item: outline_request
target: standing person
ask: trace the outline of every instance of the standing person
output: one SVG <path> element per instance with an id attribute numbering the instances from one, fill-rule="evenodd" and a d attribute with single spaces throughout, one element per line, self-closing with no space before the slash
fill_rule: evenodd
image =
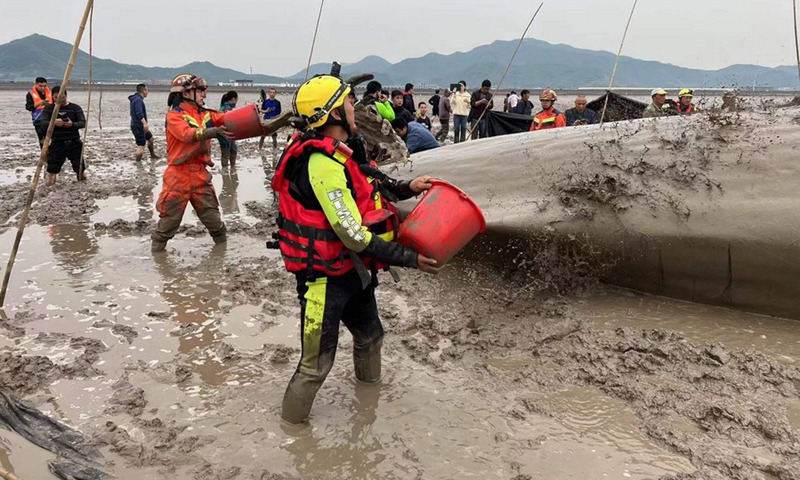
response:
<path id="1" fill-rule="evenodd" d="M 410 154 L 441 147 L 434 136 L 426 129 L 424 125 L 417 122 L 413 122 L 407 123 L 403 118 L 398 118 L 391 122 L 393 128 L 397 134 L 405 143 Z"/>
<path id="2" fill-rule="evenodd" d="M 693 97 L 693 90 L 691 89 L 685 88 L 679 91 L 679 98 L 676 107 L 677 112 L 681 115 L 690 115 L 696 112 L 696 106 L 692 103 Z"/>
<path id="3" fill-rule="evenodd" d="M 509 107 L 508 112 L 515 112 L 515 110 L 517 106 L 519 101 L 519 97 L 515 91 L 511 91 L 509 96 L 508 99 L 508 105 Z"/>
<path id="4" fill-rule="evenodd" d="M 261 108 L 263 115 L 263 119 L 268 120 L 274 118 L 281 114 L 281 102 L 276 99 L 277 92 L 275 88 L 270 88 L 268 92 L 268 97 L 263 102 Z M 278 144 L 277 141 L 277 131 L 271 135 L 273 145 L 273 149 L 277 149 Z M 259 143 L 259 149 L 262 149 L 266 136 L 261 136 Z"/>
<path id="5" fill-rule="evenodd" d="M 40 127 L 43 111 L 46 106 L 53 103 L 52 93 L 48 86 L 47 81 L 44 77 L 37 77 L 31 91 L 26 94 L 26 110 L 31 112 L 32 123 L 37 135 L 40 147 L 42 147 L 46 133 L 46 128 L 43 133 Z"/>
<path id="6" fill-rule="evenodd" d="M 418 106 L 418 114 L 416 118 L 416 122 L 422 125 L 430 132 L 432 128 L 431 119 L 427 115 L 427 104 L 424 102 L 420 102 Z"/>
<path id="7" fill-rule="evenodd" d="M 514 110 L 514 113 L 531 116 L 532 114 L 534 106 L 530 99 L 530 90 L 525 89 L 520 92 L 521 97 L 518 102 Z"/>
<path id="8" fill-rule="evenodd" d="M 576 126 L 599 123 L 599 114 L 594 111 L 594 110 L 587 108 L 587 100 L 585 95 L 579 94 L 574 103 L 575 107 L 566 111 L 565 113 L 566 121 L 568 126 Z"/>
<path id="9" fill-rule="evenodd" d="M 225 135 L 218 135 L 217 138 L 219 142 L 221 151 L 221 161 L 223 169 L 228 167 L 235 168 L 238 152 L 235 140 L 230 140 L 225 137 Z M 220 112 L 225 113 L 234 109 L 238 101 L 238 93 L 235 91 L 229 91 L 222 96 L 220 103 Z"/>
<path id="10" fill-rule="evenodd" d="M 542 110 L 534 116 L 530 131 L 536 131 L 549 129 L 567 127 L 566 116 L 560 111 L 554 108 L 554 104 L 557 100 L 556 92 L 551 89 L 546 89 L 541 93 L 539 98 Z"/>
<path id="11" fill-rule="evenodd" d="M 438 141 L 443 142 L 447 139 L 452 108 L 450 99 L 451 95 L 451 90 L 445 90 L 440 100 L 439 111 L 440 117 L 439 117 L 441 126 L 439 131 L 435 137 Z"/>
<path id="12" fill-rule="evenodd" d="M 661 88 L 652 89 L 651 96 L 652 102 L 643 112 L 643 118 L 649 118 L 666 116 L 671 107 L 669 105 L 666 101 L 667 92 Z"/>
<path id="13" fill-rule="evenodd" d="M 395 115 L 395 118 L 402 118 L 410 123 L 415 121 L 414 115 L 405 108 L 405 97 L 402 91 L 396 90 L 391 91 L 392 104 Z"/>
<path id="14" fill-rule="evenodd" d="M 146 108 L 144 100 L 148 95 L 149 91 L 145 84 L 138 84 L 136 88 L 136 93 L 128 97 L 130 104 L 131 128 L 137 148 L 135 154 L 135 159 L 137 162 L 142 160 L 144 153 L 144 148 L 147 144 L 151 160 L 155 160 L 158 158 L 154 149 L 154 139 L 149 127 Z"/>
<path id="15" fill-rule="evenodd" d="M 470 102 L 471 96 L 467 89 L 467 85 L 465 81 L 461 79 L 458 90 L 454 94 L 451 103 L 452 107 L 454 130 L 454 142 L 459 143 L 466 140 L 467 118 L 470 112 Z"/>
<path id="16" fill-rule="evenodd" d="M 394 241 L 397 210 L 384 199 L 375 180 L 368 177 L 358 167 L 368 159 L 352 157 L 353 151 L 346 145 L 356 127 L 353 106 L 347 94 L 351 87 L 338 78 L 330 75 L 320 75 L 308 80 L 295 93 L 292 105 L 294 115 L 306 121 L 305 129 L 297 133 L 284 151 L 272 183 L 273 190 L 278 193 L 281 224 L 277 238 L 286 269 L 295 275 L 300 306 L 301 358 L 284 394 L 281 417 L 287 423 L 298 424 L 307 421 L 315 397 L 332 368 L 338 344 L 340 322 L 344 323 L 353 336 L 354 375 L 359 382 L 376 383 L 381 379 L 381 352 L 384 334 L 375 297 L 377 272 L 391 265 L 418 269 L 428 273 L 439 272 L 438 262 Z M 431 187 L 430 177 L 421 177 L 409 182 L 382 186 L 401 199 L 407 199 Z"/>
<path id="17" fill-rule="evenodd" d="M 491 81 L 487 79 L 483 81 L 480 89 L 473 92 L 470 99 L 471 110 L 470 115 L 472 119 L 470 124 L 471 134 L 471 139 L 487 138 L 488 128 L 488 121 L 483 114 L 486 109 L 491 110 L 493 106 L 492 96 L 490 92 L 491 86 Z"/>
<path id="18" fill-rule="evenodd" d="M 233 135 L 223 125 L 224 114 L 204 108 L 208 85 L 204 79 L 190 74 L 180 74 L 172 80 L 171 93 L 180 94 L 166 116 L 167 166 L 163 175 L 163 186 L 156 205 L 160 217 L 157 225 L 151 236 L 151 252 L 161 252 L 165 250 L 167 242 L 172 239 L 180 226 L 187 204 L 191 203 L 197 215 L 217 244 L 226 242 L 226 227 L 220 216 L 219 203 L 212 182 L 212 176 L 205 166 L 213 166 L 210 155 L 211 144 L 210 140 L 222 136 L 229 140 L 233 139 Z"/>
<path id="19" fill-rule="evenodd" d="M 414 85 L 410 83 L 405 84 L 405 89 L 402 93 L 403 97 L 403 106 L 412 116 L 416 116 L 416 105 L 414 101 L 413 95 L 414 89 Z"/>
<path id="20" fill-rule="evenodd" d="M 52 94 L 60 106 L 52 135 L 47 157 L 47 168 L 45 178 L 46 187 L 55 185 L 57 176 L 60 172 L 65 160 L 69 159 L 78 181 L 86 181 L 85 166 L 82 161 L 82 143 L 79 130 L 85 128 L 86 122 L 85 116 L 81 107 L 68 101 L 66 89 L 59 95 L 61 88 L 57 86 L 52 89 Z M 51 103 L 42 109 L 41 120 L 39 127 L 46 134 L 55 106 Z"/>
<path id="21" fill-rule="evenodd" d="M 440 95 L 440 89 L 436 89 L 434 95 L 430 98 L 428 102 L 432 107 L 432 112 L 431 118 L 438 118 L 440 115 L 440 103 L 441 99 Z"/>
<path id="22" fill-rule="evenodd" d="M 391 102 L 382 99 L 382 84 L 374 79 L 367 84 L 366 91 L 363 96 L 361 103 L 367 106 L 374 105 L 377 111 L 381 117 L 391 122 L 395 117 Z"/>
<path id="23" fill-rule="evenodd" d="M 504 99 L 503 108 L 503 113 L 506 113 L 510 111 L 509 108 L 509 101 L 510 93 L 507 93 Z"/>

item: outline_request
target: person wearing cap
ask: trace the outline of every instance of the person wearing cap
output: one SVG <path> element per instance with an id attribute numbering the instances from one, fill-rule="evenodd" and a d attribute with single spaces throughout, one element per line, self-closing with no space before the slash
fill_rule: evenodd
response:
<path id="1" fill-rule="evenodd" d="M 40 147 L 42 147 L 46 133 L 46 129 L 42 130 L 40 127 L 43 111 L 46 106 L 53 103 L 53 99 L 51 91 L 48 86 L 47 80 L 43 77 L 37 77 L 31 91 L 26 94 L 26 110 L 30 112 L 33 125 L 37 135 Z"/>
<path id="2" fill-rule="evenodd" d="M 355 377 L 359 382 L 376 383 L 381 379 L 381 354 L 384 332 L 379 316 L 375 293 L 378 271 L 394 266 L 416 268 L 428 273 L 437 273 L 440 268 L 435 260 L 393 241 L 398 223 L 397 211 L 384 197 L 385 192 L 404 200 L 431 188 L 430 177 L 424 176 L 409 182 L 378 182 L 375 168 L 371 166 L 358 137 L 352 135 L 356 130 L 354 106 L 349 93 L 353 88 L 335 75 L 318 75 L 303 83 L 294 94 L 292 106 L 297 132 L 290 140 L 279 161 L 271 186 L 279 196 L 278 232 L 269 246 L 280 249 L 286 269 L 295 275 L 300 306 L 301 357 L 284 395 L 281 416 L 289 424 L 299 424 L 307 420 L 317 393 L 331 370 L 337 350 L 340 322 L 352 333 Z"/>
<path id="3" fill-rule="evenodd" d="M 548 129 L 566 127 L 567 123 L 566 116 L 560 111 L 554 108 L 554 104 L 557 100 L 557 95 L 555 91 L 551 89 L 547 89 L 541 92 L 539 99 L 541 103 L 542 110 L 534 116 L 531 126 L 530 131 L 536 131 Z"/>
<path id="4" fill-rule="evenodd" d="M 221 218 L 218 199 L 212 183 L 212 176 L 206 167 L 214 165 L 210 156 L 211 140 L 220 137 L 230 141 L 234 137 L 223 125 L 224 113 L 207 109 L 204 105 L 208 86 L 204 79 L 190 74 L 181 74 L 173 79 L 170 92 L 175 95 L 166 118 L 167 166 L 163 175 L 163 186 L 156 205 L 160 218 L 151 236 L 151 252 L 161 252 L 165 250 L 167 242 L 172 239 L 180 226 L 187 204 L 191 203 L 198 217 L 217 244 L 226 242 L 226 227 Z"/>
<path id="5" fill-rule="evenodd" d="M 667 92 L 661 88 L 656 88 L 651 91 L 651 96 L 652 102 L 643 112 L 643 118 L 648 118 L 666 116 L 671 107 L 666 101 Z"/>
<path id="6" fill-rule="evenodd" d="M 691 89 L 685 88 L 679 91 L 678 101 L 675 106 L 677 112 L 681 115 L 690 115 L 696 112 L 696 106 L 692 103 L 693 95 L 693 90 Z"/>

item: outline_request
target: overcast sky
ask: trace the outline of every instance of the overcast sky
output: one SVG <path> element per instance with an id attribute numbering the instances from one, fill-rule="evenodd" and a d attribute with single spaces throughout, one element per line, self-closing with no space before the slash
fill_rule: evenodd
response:
<path id="1" fill-rule="evenodd" d="M 94 18 L 94 55 L 125 63 L 174 67 L 201 60 L 244 71 L 285 76 L 305 68 L 319 7 L 319 0 L 97 0 Z M 438 0 L 325 0 L 313 61 L 354 62 L 373 53 L 393 62 L 431 52 L 448 53 L 467 50 L 496 40 L 518 40 L 540 0 L 465 0 L 461 2 Z M 640 0 L 622 54 L 696 68 L 715 69 L 739 62 L 770 66 L 795 63 L 791 0 Z M 595 50 L 617 51 L 633 0 L 545 0 L 545 5 L 528 33 L 528 37 Z M 37 32 L 72 44 L 86 3 L 82 0 L 0 0 L 0 44 Z M 88 51 L 88 33 L 81 46 Z"/>

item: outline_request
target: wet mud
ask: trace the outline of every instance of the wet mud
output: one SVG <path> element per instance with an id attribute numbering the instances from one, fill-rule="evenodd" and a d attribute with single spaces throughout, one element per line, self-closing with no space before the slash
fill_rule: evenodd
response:
<path id="1" fill-rule="evenodd" d="M 110 110 L 103 132 L 90 126 L 90 179 L 82 184 L 62 174 L 55 188 L 39 188 L 11 282 L 5 314 L 0 320 L 0 386 L 82 433 L 103 453 L 106 471 L 122 479 L 456 479 L 469 478 L 800 479 L 800 334 L 789 321 L 632 293 L 599 285 L 599 278 L 614 265 L 591 242 L 577 235 L 568 242 L 553 242 L 557 232 L 542 230 L 532 245 L 495 242 L 506 251 L 488 255 L 473 247 L 436 277 L 405 271 L 399 284 L 382 275 L 378 292 L 379 310 L 386 330 L 384 379 L 377 385 L 361 385 L 352 378 L 352 338 L 343 333 L 335 367 L 319 394 L 308 426 L 288 427 L 279 421 L 281 396 L 300 354 L 296 285 L 275 253 L 264 248 L 276 216 L 266 180 L 277 152 L 257 150 L 257 142 L 243 142 L 235 173 L 214 168 L 214 181 L 230 234 L 227 246 L 215 246 L 190 208 L 165 254 L 151 256 L 148 243 L 164 160 L 135 166 L 125 121 L 127 103 Z M 21 127 L 0 143 L 0 195 L 6 195 L 0 214 L 9 229 L 0 234 L 0 252 L 9 252 L 21 206 L 15 195 L 29 186 L 16 170 L 30 169 L 35 157 L 33 132 Z M 606 206 L 622 212 L 643 193 L 614 175 L 607 178 L 579 177 L 560 190 L 563 195 L 530 207 L 547 211 L 554 203 L 590 213 Z M 719 190 L 716 178 L 689 162 L 662 170 L 626 164 L 621 170 L 643 168 L 642 175 L 711 192 Z M 16 437 L 8 437 L 10 445 L 0 446 L 0 463 L 24 479 L 41 478 L 43 456 Z M 681 202 L 654 191 L 649 198 L 681 215 Z"/>

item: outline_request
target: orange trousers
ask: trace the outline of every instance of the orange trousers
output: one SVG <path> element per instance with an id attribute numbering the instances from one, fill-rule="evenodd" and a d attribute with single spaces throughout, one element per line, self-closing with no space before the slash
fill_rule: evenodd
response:
<path id="1" fill-rule="evenodd" d="M 191 163 L 167 167 L 163 175 L 163 186 L 156 205 L 160 218 L 155 230 L 150 237 L 156 242 L 165 242 L 173 238 L 180 226 L 187 204 L 191 202 L 192 206 L 201 221 L 215 240 L 219 240 L 226 236 L 226 227 L 221 218 L 218 199 L 212 183 L 212 175 L 206 168 L 204 164 Z"/>

